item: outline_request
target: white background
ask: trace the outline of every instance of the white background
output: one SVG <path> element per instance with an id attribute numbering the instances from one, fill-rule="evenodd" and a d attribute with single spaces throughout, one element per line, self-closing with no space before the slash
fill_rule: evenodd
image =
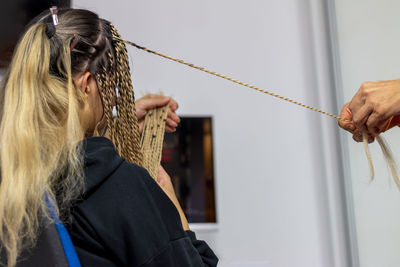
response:
<path id="1" fill-rule="evenodd" d="M 400 7 L 400 2 L 396 0 L 336 0 L 338 39 L 343 81 L 344 100 L 350 100 L 360 86 L 363 81 L 371 81 L 395 79 L 400 78 L 400 37 L 399 33 L 400 19 L 399 13 Z M 354 143 L 347 134 L 349 169 L 353 190 L 355 218 L 359 251 L 360 267 L 374 267 L 378 266 L 393 267 L 400 266 L 400 211 L 399 207 L 400 199 L 400 194 L 393 182 L 389 183 L 391 179 L 378 144 L 371 146 L 376 175 L 374 182 L 369 183 L 369 171 L 362 145 Z M 400 149 L 399 129 L 395 128 L 388 134 L 384 134 L 390 144 L 395 158 L 399 159 Z"/>

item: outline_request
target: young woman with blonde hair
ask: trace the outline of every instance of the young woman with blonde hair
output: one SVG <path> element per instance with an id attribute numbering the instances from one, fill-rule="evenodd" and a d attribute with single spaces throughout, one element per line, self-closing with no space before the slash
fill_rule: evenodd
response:
<path id="1" fill-rule="evenodd" d="M 0 248 L 5 256 L 0 262 L 9 266 L 17 266 L 21 251 L 35 246 L 40 231 L 41 217 L 50 218 L 46 198 L 55 203 L 56 211 L 68 229 L 80 260 L 83 266 L 216 266 L 218 259 L 205 242 L 197 240 L 189 230 L 187 222 L 174 193 L 169 177 L 161 168 L 157 184 L 140 165 L 142 157 L 139 145 L 139 128 L 126 48 L 114 26 L 88 10 L 67 9 L 58 11 L 58 22 L 53 22 L 52 14 L 45 12 L 33 21 L 21 38 L 14 54 L 12 62 L 4 79 L 1 92 L 0 155 L 1 176 L 0 191 Z M 105 133 L 110 138 L 101 137 Z"/>

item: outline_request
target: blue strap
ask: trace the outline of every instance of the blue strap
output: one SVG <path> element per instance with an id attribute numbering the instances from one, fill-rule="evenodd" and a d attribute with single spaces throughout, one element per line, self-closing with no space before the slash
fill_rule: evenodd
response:
<path id="1" fill-rule="evenodd" d="M 59 219 L 56 213 L 55 214 L 55 209 L 54 205 L 50 199 L 46 196 L 46 203 L 49 209 L 50 213 L 51 216 L 54 221 L 57 230 L 59 235 L 60 240 L 62 244 L 67 261 L 70 267 L 81 267 L 81 265 L 71 239 L 67 230 L 64 225 Z"/>

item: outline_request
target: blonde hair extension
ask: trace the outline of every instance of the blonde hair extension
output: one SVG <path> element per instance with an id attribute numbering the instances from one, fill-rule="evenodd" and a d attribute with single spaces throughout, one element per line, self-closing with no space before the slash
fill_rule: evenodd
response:
<path id="1" fill-rule="evenodd" d="M 383 154 L 385 158 L 387 164 L 391 172 L 391 174 L 396 184 L 398 189 L 400 190 L 400 181 L 398 173 L 397 166 L 394 160 L 393 155 L 385 139 L 381 136 L 377 136 L 376 139 L 380 146 Z"/>
<path id="2" fill-rule="evenodd" d="M 370 176 L 371 182 L 374 178 L 375 174 L 374 168 L 370 151 L 368 142 L 368 138 L 367 133 L 363 132 L 363 143 L 364 149 L 368 163 L 370 170 Z"/>
<path id="3" fill-rule="evenodd" d="M 334 114 L 319 109 L 280 95 L 275 93 L 268 90 L 262 89 L 256 86 L 243 82 L 233 78 L 194 64 L 185 61 L 159 52 L 136 44 L 136 43 L 115 36 L 114 38 L 120 41 L 130 45 L 139 49 L 166 59 L 176 62 L 212 75 L 232 82 L 255 90 L 269 95 L 280 99 L 300 106 L 325 115 L 344 121 L 351 122 Z M 391 152 L 384 140 L 382 136 L 377 136 L 376 138 L 381 148 L 384 155 L 386 161 L 391 171 L 393 177 L 400 191 L 400 181 L 395 163 Z M 371 173 L 371 180 L 375 179 L 374 178 L 374 167 L 372 161 L 371 155 L 368 144 L 368 138 L 366 133 L 363 133 L 363 140 L 365 152 L 367 158 Z M 390 120 L 388 124 L 390 124 Z"/>
<path id="4" fill-rule="evenodd" d="M 169 104 L 161 107 L 155 108 L 147 112 L 144 123 L 143 132 L 141 136 L 141 142 L 140 142 L 143 154 L 143 167 L 147 169 L 150 175 L 155 179 L 157 179 L 158 173 L 158 169 L 160 164 L 165 130 L 166 119 L 168 115 Z"/>
<path id="5" fill-rule="evenodd" d="M 140 146 L 140 136 L 138 122 L 136 114 L 134 92 L 131 79 L 128 56 L 126 48 L 124 43 L 118 40 L 121 37 L 112 24 L 109 25 L 113 38 L 113 45 L 115 49 L 115 56 L 110 52 L 106 53 L 110 64 L 108 68 L 104 67 L 96 73 L 96 77 L 99 84 L 104 105 L 104 110 L 110 132 L 111 139 L 116 147 L 118 153 L 127 160 L 138 165 L 142 165 L 143 156 Z M 112 111 L 114 105 L 117 112 L 117 117 L 113 116 Z"/>
<path id="6" fill-rule="evenodd" d="M 400 190 L 400 181 L 398 173 L 397 166 L 394 160 L 393 155 L 386 141 L 383 136 L 379 135 L 375 137 L 382 151 L 383 155 L 391 173 L 392 177 L 396 184 L 398 189 Z M 371 173 L 371 181 L 375 180 L 374 179 L 374 168 L 370 151 L 368 144 L 368 137 L 366 133 L 364 131 L 363 136 L 363 143 L 365 152 L 370 169 Z"/>

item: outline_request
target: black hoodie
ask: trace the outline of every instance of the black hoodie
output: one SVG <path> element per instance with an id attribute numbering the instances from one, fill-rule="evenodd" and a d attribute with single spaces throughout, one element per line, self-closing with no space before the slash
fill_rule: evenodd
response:
<path id="1" fill-rule="evenodd" d="M 147 267 L 160 266 L 165 267 L 174 266 L 217 266 L 218 258 L 204 241 L 197 240 L 193 232 L 183 230 L 178 211 L 168 197 L 151 177 L 145 169 L 126 161 L 118 155 L 111 141 L 103 137 L 87 138 L 84 143 L 85 155 L 85 192 L 82 200 L 77 203 L 72 212 L 73 221 L 68 228 L 79 258 L 83 266 L 136 266 Z"/>

